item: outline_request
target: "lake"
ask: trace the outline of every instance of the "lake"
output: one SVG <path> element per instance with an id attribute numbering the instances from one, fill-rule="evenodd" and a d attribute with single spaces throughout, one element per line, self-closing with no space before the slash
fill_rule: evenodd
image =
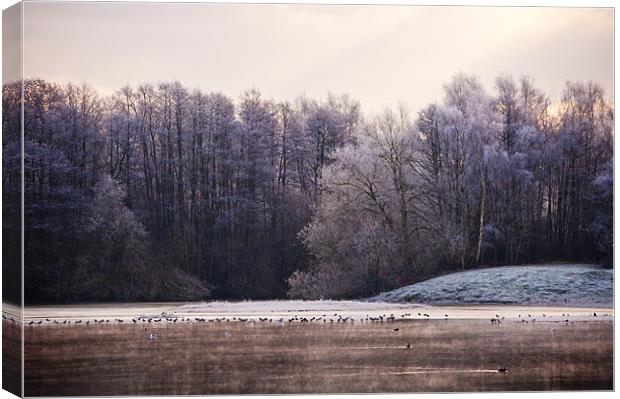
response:
<path id="1" fill-rule="evenodd" d="M 116 322 L 113 315 L 97 324 L 94 320 L 105 312 L 95 313 L 97 317 L 75 316 L 72 324 L 63 324 L 55 313 L 56 319 L 41 319 L 44 313 L 31 313 L 33 324 L 29 324 L 27 310 L 25 334 L 25 392 L 26 396 L 89 395 L 193 395 L 218 394 L 416 392 L 557 390 L 613 390 L 613 309 L 604 317 L 586 317 L 588 310 L 565 321 L 559 308 L 546 310 L 559 316 L 536 317 L 507 318 L 498 324 L 482 317 L 442 318 L 445 308 L 432 308 L 434 317 L 424 317 L 425 308 L 408 308 L 414 317 L 408 318 L 403 307 L 396 307 L 394 321 L 366 321 L 364 316 L 351 322 L 350 317 L 323 309 L 311 313 L 293 312 L 283 317 L 279 314 L 267 314 L 263 321 L 228 315 L 224 322 L 222 315 L 203 317 L 175 314 L 176 322 L 149 314 L 134 322 L 125 314 Z M 5 334 L 17 330 L 16 324 L 3 320 Z M 502 307 L 487 308 L 485 315 L 499 311 Z M 528 308 L 512 309 L 508 313 L 533 311 Z M 310 319 L 310 313 L 315 320 L 304 322 L 303 317 Z M 366 309 L 357 314 L 373 311 Z"/>

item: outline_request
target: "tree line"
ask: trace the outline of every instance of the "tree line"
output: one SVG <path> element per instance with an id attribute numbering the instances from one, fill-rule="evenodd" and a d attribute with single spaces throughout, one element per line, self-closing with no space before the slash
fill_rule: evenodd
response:
<path id="1" fill-rule="evenodd" d="M 330 95 L 322 101 L 305 97 L 279 102 L 263 98 L 255 88 L 236 98 L 186 88 L 178 82 L 129 86 L 104 97 L 87 85 L 58 84 L 41 80 L 27 80 L 23 82 L 24 139 L 25 289 L 26 301 L 151 300 L 190 300 L 206 298 L 359 297 L 414 282 L 434 274 L 484 265 L 565 260 L 612 261 L 613 111 L 597 83 L 568 82 L 558 107 L 527 78 L 498 77 L 494 93 L 488 95 L 474 76 L 457 75 L 446 85 L 444 102 L 429 105 L 413 116 L 403 106 L 366 119 L 358 102 L 345 95 Z M 5 235 L 18 233 L 21 140 L 20 135 L 21 84 L 3 85 L 3 206 Z"/>

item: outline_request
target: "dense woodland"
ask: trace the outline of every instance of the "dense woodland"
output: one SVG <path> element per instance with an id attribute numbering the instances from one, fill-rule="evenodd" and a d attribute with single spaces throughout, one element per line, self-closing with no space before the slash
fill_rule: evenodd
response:
<path id="1" fill-rule="evenodd" d="M 436 274 L 488 265 L 530 263 L 559 260 L 597 261 L 611 267 L 613 226 L 613 109 L 597 83 L 567 82 L 562 97 L 553 102 L 527 78 L 500 77 L 489 94 L 474 76 L 458 75 L 445 85 L 445 98 L 415 113 L 402 106 L 373 117 L 364 116 L 359 103 L 345 95 L 318 100 L 305 97 L 279 102 L 263 98 L 257 90 L 248 90 L 238 98 L 186 88 L 178 82 L 123 88 L 111 96 L 102 96 L 87 85 L 61 85 L 40 80 L 24 81 L 25 293 L 26 302 L 128 300 L 191 300 L 207 298 L 328 298 L 361 297 L 424 279 Z M 3 228 L 5 236 L 19 237 L 20 137 L 20 84 L 3 85 Z"/>

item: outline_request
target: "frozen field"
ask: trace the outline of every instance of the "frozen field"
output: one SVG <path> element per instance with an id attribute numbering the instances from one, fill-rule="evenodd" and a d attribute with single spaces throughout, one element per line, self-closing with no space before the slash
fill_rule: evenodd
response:
<path id="1" fill-rule="evenodd" d="M 382 294 L 364 301 L 340 301 L 326 300 L 310 301 L 284 300 L 262 301 L 166 303 L 89 304 L 26 306 L 24 313 L 25 323 L 36 325 L 79 322 L 102 323 L 128 322 L 147 323 L 150 318 L 162 323 L 188 323 L 212 320 L 217 321 L 261 321 L 277 323 L 296 322 L 306 319 L 321 322 L 336 322 L 343 318 L 360 322 L 381 317 L 399 320 L 422 319 L 490 319 L 498 316 L 509 319 L 524 319 L 527 314 L 532 319 L 556 321 L 560 319 L 574 321 L 606 318 L 613 319 L 613 271 L 586 265 L 550 265 L 546 266 L 525 266 L 484 269 L 447 275 Z M 20 309 L 3 303 L 3 316 L 8 319 L 19 319 Z"/>
<path id="2" fill-rule="evenodd" d="M 370 299 L 373 302 L 381 302 L 438 304 L 502 304 L 589 307 L 613 307 L 613 270 L 605 269 L 591 265 L 541 265 L 539 266 L 509 266 L 468 271 L 446 275 L 384 293 Z"/>
<path id="3" fill-rule="evenodd" d="M 612 319 L 614 314 L 613 308 L 600 306 L 594 307 L 498 305 L 420 305 L 405 303 L 370 302 L 354 301 L 263 301 L 219 302 L 183 303 L 120 304 L 30 306 L 25 308 L 24 319 L 27 325 L 40 326 L 62 323 L 67 324 L 78 323 L 116 324 L 121 320 L 125 323 L 149 324 L 149 318 L 163 324 L 170 323 L 194 323 L 206 321 L 234 321 L 279 323 L 300 322 L 304 318 L 318 322 L 338 322 L 338 319 L 348 318 L 347 321 L 362 322 L 381 317 L 386 319 L 392 316 L 396 320 L 441 319 L 483 319 L 487 321 L 498 316 L 508 319 L 524 319 L 529 314 L 531 319 L 555 321 L 566 320 L 574 321 Z M 8 319 L 18 320 L 17 309 L 10 312 L 5 303 L 3 315 Z"/>

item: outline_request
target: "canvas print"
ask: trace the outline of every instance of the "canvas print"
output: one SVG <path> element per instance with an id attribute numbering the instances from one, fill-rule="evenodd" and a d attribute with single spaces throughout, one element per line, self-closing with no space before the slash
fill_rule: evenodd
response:
<path id="1" fill-rule="evenodd" d="M 614 8 L 588 7 L 485 7 L 465 6 L 23 1 L 3 10 L 2 165 L 2 388 L 19 396 L 88 396 L 533 391 L 613 391 L 613 272 Z"/>

